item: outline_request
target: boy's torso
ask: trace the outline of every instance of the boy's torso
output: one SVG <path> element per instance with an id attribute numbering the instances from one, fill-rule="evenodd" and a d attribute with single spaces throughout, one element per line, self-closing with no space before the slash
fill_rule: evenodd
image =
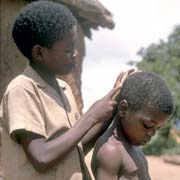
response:
<path id="1" fill-rule="evenodd" d="M 17 180 L 21 179 L 26 180 L 24 179 L 32 180 L 32 178 L 38 180 L 46 179 L 51 180 L 67 180 L 71 179 L 76 180 L 82 180 L 82 176 L 78 149 L 76 148 L 57 166 L 47 173 L 43 175 L 35 171 L 34 170 L 28 161 L 26 156 L 21 146 L 14 142 L 9 138 L 9 134 L 16 128 L 26 128 L 29 122 L 30 121 L 18 122 L 11 122 L 12 126 L 8 125 L 9 121 L 4 115 L 3 125 L 4 123 L 5 128 L 3 128 L 2 139 L 3 143 L 2 150 L 3 155 L 2 159 L 4 163 L 5 169 L 9 178 L 5 178 L 8 180 L 17 179 Z M 42 127 L 43 131 L 41 131 L 42 135 L 48 139 L 52 139 L 60 135 L 67 130 L 73 126 L 75 122 L 79 119 L 76 105 L 72 95 L 69 89 L 66 85 L 63 85 L 62 94 L 63 92 L 63 100 L 57 96 L 59 96 L 51 87 L 45 88 L 48 86 L 39 88 L 39 85 L 43 85 L 40 83 L 34 83 L 32 78 L 28 76 L 21 75 L 22 79 L 17 80 L 22 82 L 27 79 L 27 87 L 30 83 L 30 92 L 37 94 L 38 97 L 33 97 L 38 99 L 40 105 L 44 104 L 44 106 L 41 106 L 44 118 L 44 121 L 41 127 Z M 22 105 L 17 104 L 17 100 L 15 97 L 10 104 L 14 106 L 18 106 L 23 109 L 26 108 Z M 31 124 L 30 130 L 37 129 L 36 125 Z M 32 111 L 32 109 L 28 105 L 27 110 Z M 18 113 L 14 112 L 14 117 Z M 16 84 L 12 89 L 16 88 Z M 7 112 L 3 112 L 3 113 L 7 115 Z M 20 83 L 23 88 L 24 85 Z M 30 69 L 31 73 L 32 73 L 32 69 Z M 21 96 L 16 98 L 22 98 Z M 65 110 L 63 106 L 66 106 Z M 34 77 L 34 71 L 33 74 Z"/>
<path id="2" fill-rule="evenodd" d="M 119 156 L 123 157 L 123 159 L 121 159 L 121 164 L 119 168 L 118 176 L 118 180 L 150 180 L 147 163 L 146 159 L 143 153 L 139 147 L 136 147 L 131 145 L 127 143 L 122 142 L 118 140 L 117 140 L 113 135 L 109 137 L 103 137 L 103 136 L 97 141 L 94 155 L 92 162 L 93 163 L 95 168 L 94 171 L 95 173 L 97 169 L 96 164 L 97 164 L 96 160 L 96 157 L 95 157 L 98 150 L 96 149 L 99 149 L 106 144 L 106 146 L 110 145 L 112 149 L 113 145 L 119 151 L 112 157 L 116 156 L 118 160 Z M 105 142 L 104 144 L 101 142 Z M 110 154 L 109 154 L 110 156 L 112 155 Z"/>

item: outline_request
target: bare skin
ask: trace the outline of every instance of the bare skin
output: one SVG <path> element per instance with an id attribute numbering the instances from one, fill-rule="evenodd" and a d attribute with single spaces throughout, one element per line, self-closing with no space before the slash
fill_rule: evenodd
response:
<path id="1" fill-rule="evenodd" d="M 113 126 L 111 130 L 110 128 L 106 135 L 101 138 L 96 144 L 96 150 L 94 151 L 92 163 L 92 169 L 96 180 L 146 180 L 150 180 L 148 173 L 147 161 L 146 161 L 145 157 L 140 148 L 132 145 L 127 142 L 127 140 L 122 138 L 121 140 L 117 139 L 115 132 L 116 131 Z M 141 174 L 141 178 L 136 174 Z"/>
<path id="2" fill-rule="evenodd" d="M 119 106 L 119 110 L 115 119 L 113 123 L 110 127 L 99 139 L 96 144 L 95 149 L 93 154 L 92 165 L 92 169 L 96 180 L 150 180 L 147 162 L 145 157 L 139 146 L 148 142 L 155 133 L 158 128 L 162 127 L 164 123 L 169 119 L 169 115 L 146 108 L 142 111 L 134 113 L 129 113 L 127 110 L 127 102 L 122 102 Z"/>
<path id="3" fill-rule="evenodd" d="M 64 134 L 56 138 L 49 141 L 44 137 L 38 134 L 30 132 L 19 130 L 13 133 L 21 144 L 29 160 L 36 170 L 40 172 L 44 172 L 48 170 L 53 166 L 61 162 L 61 160 L 67 156 L 77 145 L 81 141 L 81 139 L 86 153 L 91 148 L 94 143 L 96 139 L 105 129 L 111 121 L 112 114 L 114 109 L 117 104 L 114 98 L 115 94 L 121 89 L 122 85 L 128 74 L 134 70 L 130 70 L 130 71 L 120 74 L 116 81 L 115 86 L 109 93 L 100 100 L 94 103 L 86 113 L 82 117 L 72 128 L 67 130 Z M 50 48 L 43 47 L 39 45 L 35 45 L 32 50 L 32 60 L 31 65 L 36 72 L 50 85 L 59 93 L 59 88 L 57 83 L 56 76 L 58 74 L 64 75 L 70 73 L 76 65 L 76 59 L 78 55 L 78 52 L 75 47 L 75 44 L 77 37 L 76 25 L 71 32 L 62 40 L 54 43 L 54 45 Z M 89 131 L 94 127 L 94 130 Z"/>

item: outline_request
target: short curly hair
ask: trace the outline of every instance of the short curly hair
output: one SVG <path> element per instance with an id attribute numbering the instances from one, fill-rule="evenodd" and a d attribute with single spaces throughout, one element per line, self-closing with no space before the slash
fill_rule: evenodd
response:
<path id="1" fill-rule="evenodd" d="M 119 103 L 122 100 L 127 100 L 130 110 L 135 111 L 142 109 L 144 108 L 142 107 L 151 107 L 161 112 L 167 113 L 168 114 L 172 114 L 174 110 L 174 107 L 172 95 L 168 87 L 163 79 L 158 75 L 154 73 L 148 72 L 137 72 L 130 75 L 129 76 L 123 86 L 117 99 Z"/>
<path id="2" fill-rule="evenodd" d="M 38 44 L 45 47 L 50 48 L 56 41 L 61 40 L 65 37 L 66 33 L 67 35 L 77 23 L 77 21 L 68 8 L 63 5 L 51 1 L 47 1 L 43 0 L 44 1 L 36 1 L 29 4 L 21 10 L 18 16 L 16 17 L 14 25 L 12 31 L 12 36 L 18 48 L 24 56 L 31 60 L 31 51 L 34 45 Z"/>

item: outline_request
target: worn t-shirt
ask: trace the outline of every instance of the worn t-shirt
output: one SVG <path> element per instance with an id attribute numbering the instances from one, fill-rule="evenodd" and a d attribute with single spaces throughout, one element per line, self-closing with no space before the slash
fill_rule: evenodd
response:
<path id="1" fill-rule="evenodd" d="M 13 131 L 22 129 L 42 135 L 48 140 L 53 139 L 61 135 L 70 128 L 81 118 L 77 108 L 76 103 L 69 86 L 63 80 L 58 80 L 60 93 L 57 92 L 38 75 L 34 69 L 29 66 L 27 66 L 24 72 L 11 81 L 4 95 L 1 105 L 1 115 L 2 137 L 2 162 L 4 170 L 5 178 L 7 180 L 79 180 L 83 179 L 82 167 L 80 166 L 85 166 L 83 154 L 82 153 L 82 147 L 80 143 L 62 160 L 55 166 L 45 173 L 40 173 L 36 171 L 28 160 L 21 145 L 17 141 L 13 135 Z M 90 180 L 90 177 L 84 171 L 84 179 Z M 86 166 L 83 169 L 87 170 Z"/>

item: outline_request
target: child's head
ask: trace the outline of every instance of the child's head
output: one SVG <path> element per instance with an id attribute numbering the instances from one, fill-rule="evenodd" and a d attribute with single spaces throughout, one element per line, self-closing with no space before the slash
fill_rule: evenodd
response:
<path id="1" fill-rule="evenodd" d="M 118 100 L 119 104 L 118 109 L 118 114 L 120 118 L 123 129 L 127 137 L 132 144 L 137 145 L 144 144 L 148 142 L 155 133 L 157 129 L 164 125 L 165 122 L 169 119 L 173 112 L 173 101 L 171 93 L 165 82 L 156 74 L 148 72 L 136 72 L 129 76 L 124 85 L 119 95 Z"/>
<path id="2" fill-rule="evenodd" d="M 31 63 L 34 63 L 34 59 L 39 58 L 37 53 L 41 53 L 38 48 L 52 49 L 55 44 L 59 42 L 68 41 L 65 39 L 69 38 L 70 33 L 77 31 L 76 27 L 77 23 L 77 20 L 67 8 L 61 4 L 50 1 L 37 1 L 27 5 L 26 7 L 22 9 L 18 16 L 16 17 L 12 32 L 13 39 L 21 53 L 30 60 Z M 67 48 L 64 44 L 59 47 L 67 52 L 67 56 L 74 56 L 75 47 L 71 47 L 75 44 L 73 37 L 67 42 L 66 42 Z M 56 52 L 61 50 L 56 48 Z M 39 49 L 42 50 L 44 49 Z"/>

